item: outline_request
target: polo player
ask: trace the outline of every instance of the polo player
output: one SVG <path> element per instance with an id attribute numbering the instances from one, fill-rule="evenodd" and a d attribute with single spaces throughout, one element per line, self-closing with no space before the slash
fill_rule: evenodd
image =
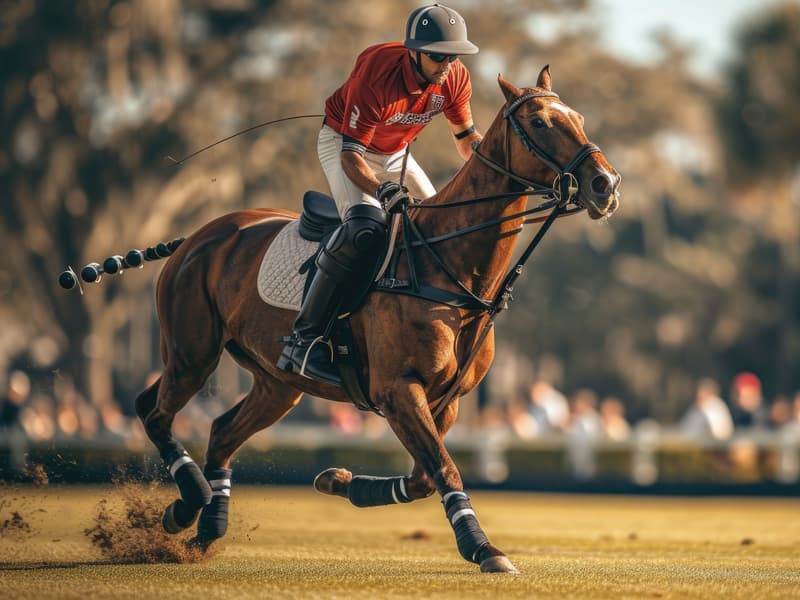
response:
<path id="1" fill-rule="evenodd" d="M 342 221 L 316 259 L 317 269 L 294 324 L 292 339 L 284 349 L 277 363 L 278 367 L 323 382 L 341 385 L 340 376 L 333 362 L 333 351 L 328 336 L 329 325 L 336 316 L 348 290 L 364 289 L 375 275 L 387 241 L 387 212 L 397 211 L 410 197 L 427 198 L 437 193 L 428 177 L 407 150 L 407 146 L 437 114 L 444 112 L 461 158 L 467 160 L 482 137 L 473 124 L 470 101 L 472 91 L 469 72 L 457 56 L 477 53 L 479 48 L 468 40 L 465 21 L 459 13 L 440 3 L 415 9 L 407 20 L 405 41 L 384 43 L 369 47 L 360 54 L 348 79 L 326 100 L 324 121 L 318 139 L 318 155 Z M 403 186 L 398 182 L 404 169 Z"/>

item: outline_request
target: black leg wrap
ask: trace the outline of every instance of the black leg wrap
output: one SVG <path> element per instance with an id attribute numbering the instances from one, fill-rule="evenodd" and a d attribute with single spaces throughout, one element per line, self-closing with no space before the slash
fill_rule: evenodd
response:
<path id="1" fill-rule="evenodd" d="M 447 517 L 454 531 L 459 552 L 465 560 L 475 563 L 479 563 L 480 550 L 490 542 L 478 522 L 467 495 L 463 492 L 458 491 L 446 494 L 443 498 L 443 502 Z"/>
<path id="2" fill-rule="evenodd" d="M 352 504 L 359 507 L 381 506 L 391 504 L 411 502 L 406 490 L 407 477 L 390 477 L 354 476 L 348 487 L 348 497 Z"/>
<path id="3" fill-rule="evenodd" d="M 189 527 L 194 521 L 197 515 L 198 509 L 191 507 L 180 498 L 173 503 L 173 517 L 176 524 L 182 529 Z"/>
<path id="4" fill-rule="evenodd" d="M 179 488 L 182 499 L 185 504 L 185 510 L 195 512 L 210 502 L 212 495 L 209 485 L 198 466 L 179 442 L 172 442 L 169 447 L 161 454 L 166 466 Z"/>
<path id="5" fill-rule="evenodd" d="M 221 468 L 210 469 L 206 467 L 204 471 L 212 490 L 213 495 L 211 501 L 202 510 L 198 524 L 198 540 L 205 542 L 209 542 L 224 536 L 228 527 L 228 516 L 230 496 L 232 470 Z"/>

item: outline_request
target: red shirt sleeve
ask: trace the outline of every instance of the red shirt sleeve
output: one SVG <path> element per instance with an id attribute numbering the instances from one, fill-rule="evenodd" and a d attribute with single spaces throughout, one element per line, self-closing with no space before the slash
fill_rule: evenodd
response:
<path id="1" fill-rule="evenodd" d="M 344 111 L 344 116 L 340 133 L 351 138 L 368 147 L 373 137 L 376 128 L 381 121 L 380 103 L 372 88 L 360 78 L 355 78 L 349 82 Z"/>
<path id="2" fill-rule="evenodd" d="M 457 61 L 458 68 L 452 70 L 453 75 L 452 79 L 448 78 L 447 84 L 449 88 L 451 101 L 444 109 L 444 113 L 449 122 L 456 124 L 463 124 L 472 120 L 470 102 L 472 91 L 469 73 L 465 66 Z"/>

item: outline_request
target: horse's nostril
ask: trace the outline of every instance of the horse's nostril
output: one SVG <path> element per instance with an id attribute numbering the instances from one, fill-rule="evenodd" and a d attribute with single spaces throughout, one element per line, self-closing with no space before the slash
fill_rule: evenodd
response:
<path id="1" fill-rule="evenodd" d="M 592 191 L 596 194 L 601 195 L 608 195 L 610 194 L 613 183 L 607 175 L 603 174 L 602 175 L 598 175 L 593 178 L 591 184 Z"/>

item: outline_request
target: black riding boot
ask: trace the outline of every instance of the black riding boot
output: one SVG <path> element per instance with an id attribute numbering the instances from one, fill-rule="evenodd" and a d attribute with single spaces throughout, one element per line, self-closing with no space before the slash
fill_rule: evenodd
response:
<path id="1" fill-rule="evenodd" d="M 279 369 L 297 373 L 322 382 L 341 386 L 341 379 L 337 369 L 333 363 L 332 347 L 329 341 L 324 341 L 322 337 L 331 319 L 336 317 L 335 313 L 340 303 L 341 292 L 336 281 L 321 269 L 317 269 L 294 325 L 294 339 L 285 346 L 277 363 Z"/>
<path id="2" fill-rule="evenodd" d="M 377 264 L 381 260 L 386 241 L 386 216 L 383 209 L 369 204 L 359 204 L 348 209 L 344 216 L 343 223 L 332 236 L 316 260 L 317 269 L 294 325 L 293 339 L 283 350 L 277 364 L 279 369 L 299 373 L 312 379 L 341 386 L 341 378 L 333 361 L 333 350 L 331 342 L 324 337 L 329 334 L 329 324 L 336 318 L 341 307 L 367 289 L 375 273 Z"/>

